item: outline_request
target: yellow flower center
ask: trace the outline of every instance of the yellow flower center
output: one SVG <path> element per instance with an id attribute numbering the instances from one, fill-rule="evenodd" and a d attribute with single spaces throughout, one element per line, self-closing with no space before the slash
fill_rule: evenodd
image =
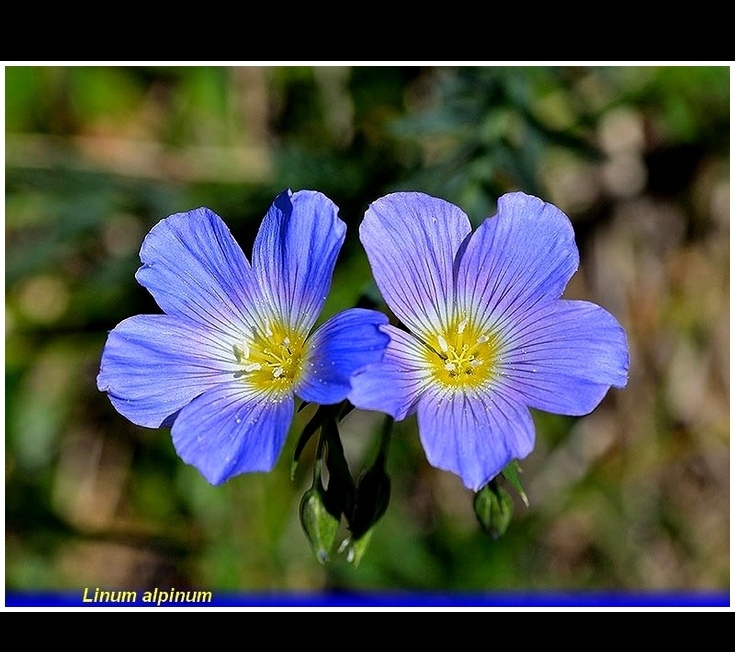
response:
<path id="1" fill-rule="evenodd" d="M 466 318 L 456 320 L 446 329 L 433 335 L 427 343 L 426 359 L 435 380 L 446 387 L 452 389 L 476 388 L 487 383 L 494 375 L 497 361 L 498 345 L 497 335 L 490 331 L 481 331 Z"/>
<path id="2" fill-rule="evenodd" d="M 233 347 L 236 359 L 242 369 L 238 374 L 258 390 L 270 393 L 279 393 L 291 390 L 300 374 L 305 355 L 305 337 L 282 325 L 272 323 L 260 332 L 254 334 L 251 339 L 245 338 L 240 344 Z"/>

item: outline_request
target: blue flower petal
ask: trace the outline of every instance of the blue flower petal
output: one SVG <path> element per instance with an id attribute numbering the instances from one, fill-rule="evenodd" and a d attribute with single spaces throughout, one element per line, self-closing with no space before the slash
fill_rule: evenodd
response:
<path id="1" fill-rule="evenodd" d="M 459 208 L 448 202 L 421 193 L 402 192 L 387 195 L 371 204 L 360 227 L 360 237 L 368 256 L 376 282 L 386 302 L 398 318 L 413 332 L 422 336 L 447 323 L 450 317 L 453 288 L 452 274 L 454 258 L 462 242 L 471 230 L 469 219 Z"/>
<path id="2" fill-rule="evenodd" d="M 459 475 L 467 487 L 476 491 L 501 472 L 511 460 L 525 458 L 534 446 L 534 430 L 529 407 L 567 414 L 585 414 L 596 406 L 611 386 L 625 386 L 629 361 L 625 333 L 616 320 L 597 305 L 559 299 L 580 261 L 571 222 L 559 209 L 525 193 L 511 193 L 498 199 L 498 216 L 488 219 L 470 236 L 468 218 L 453 205 L 418 193 L 397 193 L 380 199 L 369 207 L 360 231 L 378 286 L 388 304 L 413 334 L 386 327 L 392 338 L 382 362 L 367 367 L 354 376 L 349 400 L 359 408 L 381 410 L 400 420 L 417 410 L 420 437 L 430 464 Z"/>
<path id="3" fill-rule="evenodd" d="M 518 322 L 505 335 L 499 370 L 502 378 L 500 391 L 512 391 L 530 407 L 556 413 L 577 416 L 589 413 L 598 405 L 611 386 L 622 387 L 626 386 L 629 363 L 628 345 L 624 330 L 615 318 L 601 307 L 585 301 L 560 300 L 540 305 L 521 316 Z"/>
<path id="4" fill-rule="evenodd" d="M 160 427 L 172 415 L 204 391 L 230 379 L 237 370 L 233 353 L 221 335 L 187 319 L 171 317 L 167 315 L 140 315 L 126 319 L 110 332 L 103 351 L 97 382 L 99 390 L 108 393 L 111 402 L 118 411 L 134 423 L 148 427 Z"/>
<path id="5" fill-rule="evenodd" d="M 535 437 L 534 428 L 529 410 L 523 405 L 508 400 L 503 394 L 477 393 L 470 396 L 460 392 L 443 392 L 432 387 L 421 399 L 418 406 L 418 421 L 420 438 L 430 464 L 436 467 L 459 475 L 467 488 L 477 491 L 499 473 L 512 459 L 522 459 L 532 451 Z"/>
<path id="6" fill-rule="evenodd" d="M 469 239 L 458 258 L 456 270 L 457 306 L 460 315 L 469 316 L 478 327 L 502 325 L 508 320 L 516 319 L 537 302 L 559 298 L 579 265 L 579 256 L 571 223 L 565 214 L 552 205 L 520 192 L 505 194 L 498 200 L 498 212 L 495 217 L 486 219 Z"/>
<path id="7" fill-rule="evenodd" d="M 294 414 L 294 400 L 291 395 L 264 397 L 254 393 L 243 383 L 235 381 L 214 388 L 204 393 L 182 409 L 174 422 L 171 433 L 176 451 L 183 461 L 196 467 L 210 484 L 217 485 L 240 473 L 270 471 L 274 466 L 284 445 Z"/>
<path id="8" fill-rule="evenodd" d="M 155 225 L 144 240 L 140 254 L 143 265 L 136 273 L 137 281 L 149 290 L 160 307 L 169 315 L 180 316 L 236 336 L 242 332 L 242 325 L 252 303 L 247 294 L 247 287 L 252 283 L 248 280 L 250 265 L 222 219 L 206 207 L 187 212 L 174 214 Z"/>
<path id="9" fill-rule="evenodd" d="M 335 204 L 320 192 L 303 190 L 292 193 L 286 190 L 277 197 L 263 221 L 253 245 L 253 270 L 258 279 L 263 294 L 280 320 L 298 332 L 306 334 L 316 321 L 328 294 L 337 257 L 345 237 L 346 225 L 337 216 L 338 210 Z"/>
<path id="10" fill-rule="evenodd" d="M 385 412 L 398 421 L 416 412 L 419 399 L 430 381 L 430 375 L 423 360 L 425 347 L 414 335 L 389 325 L 381 328 L 391 338 L 381 362 L 370 365 L 352 377 L 352 390 L 348 397 L 351 403 L 361 409 Z"/>
<path id="11" fill-rule="evenodd" d="M 369 364 L 380 361 L 390 337 L 379 330 L 379 326 L 387 324 L 388 318 L 378 311 L 355 308 L 339 313 L 320 326 L 308 340 L 309 351 L 304 364 L 303 376 L 295 390 L 298 396 L 307 401 L 322 404 L 332 404 L 340 402 L 346 398 L 351 389 L 350 378 L 355 372 Z"/>

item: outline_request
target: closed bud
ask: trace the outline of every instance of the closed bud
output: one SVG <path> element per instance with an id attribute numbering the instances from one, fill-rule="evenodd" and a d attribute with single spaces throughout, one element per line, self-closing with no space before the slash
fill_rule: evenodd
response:
<path id="1" fill-rule="evenodd" d="M 320 564 L 328 563 L 331 550 L 341 522 L 330 513 L 325 506 L 321 488 L 317 485 L 308 490 L 302 497 L 299 510 L 301 525 L 309 541 L 313 551 Z"/>
<path id="2" fill-rule="evenodd" d="M 357 498 L 354 511 L 349 521 L 349 527 L 354 539 L 359 539 L 373 527 L 386 511 L 390 498 L 390 479 L 385 470 L 382 457 L 361 478 L 357 486 Z"/>
<path id="3" fill-rule="evenodd" d="M 511 520 L 514 508 L 511 496 L 505 489 L 493 480 L 478 491 L 475 495 L 473 505 L 476 516 L 481 526 L 493 539 L 497 539 L 505 533 Z"/>

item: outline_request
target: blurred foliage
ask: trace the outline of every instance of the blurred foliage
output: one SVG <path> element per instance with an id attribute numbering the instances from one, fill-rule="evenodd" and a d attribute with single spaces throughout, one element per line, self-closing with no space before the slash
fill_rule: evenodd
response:
<path id="1" fill-rule="evenodd" d="M 5 68 L 6 402 L 6 587 L 10 589 L 194 587 L 225 591 L 377 591 L 726 590 L 729 586 L 729 68 L 708 66 L 612 67 L 380 67 L 15 66 Z M 319 188 L 339 205 L 349 230 L 322 318 L 355 304 L 365 291 L 375 293 L 356 231 L 368 203 L 392 190 L 424 190 L 461 205 L 476 223 L 492 213 L 501 193 L 521 188 L 555 203 L 572 217 L 581 251 L 581 265 L 567 295 L 596 301 L 615 314 L 628 331 L 632 357 L 629 387 L 609 394 L 594 414 L 578 419 L 535 413 L 538 446 L 521 467 L 528 507 L 517 496 L 508 530 L 496 541 L 482 532 L 473 509 L 473 497 L 455 477 L 427 466 L 413 418 L 396 424 L 386 467 L 391 480 L 389 508 L 370 532 L 370 546 L 357 568 L 343 556 L 325 567 L 316 563 L 300 525 L 298 504 L 314 478 L 307 462 L 290 478 L 292 451 L 313 410 L 302 411 L 274 473 L 240 476 L 215 489 L 175 456 L 168 431 L 137 428 L 118 415 L 94 384 L 106 332 L 129 315 L 160 311 L 134 277 L 141 240 L 154 223 L 172 213 L 206 205 L 223 217 L 247 253 L 272 197 L 285 188 Z M 339 426 L 354 477 L 379 448 L 381 415 L 355 410 Z M 315 443 L 309 442 L 301 460 L 314 459 Z"/>

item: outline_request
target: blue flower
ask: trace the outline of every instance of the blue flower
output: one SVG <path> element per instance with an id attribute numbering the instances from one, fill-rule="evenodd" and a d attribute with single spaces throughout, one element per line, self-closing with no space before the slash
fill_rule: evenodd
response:
<path id="1" fill-rule="evenodd" d="M 390 325 L 381 328 L 392 337 L 382 361 L 369 366 L 355 376 L 349 399 L 358 408 L 382 411 L 399 420 L 417 412 L 420 439 L 431 465 L 460 475 L 466 487 L 477 491 L 514 459 L 522 459 L 533 450 L 535 434 L 530 408 L 568 415 L 586 415 L 598 405 L 611 386 L 622 387 L 627 383 L 629 356 L 625 332 L 614 317 L 595 303 L 559 299 L 580 261 L 571 222 L 558 208 L 519 191 L 501 196 L 497 216 L 486 219 L 474 233 L 467 216 L 455 205 L 424 194 L 410 192 L 389 194 L 369 206 L 359 232 L 380 291 L 389 307 L 409 332 Z"/>
<path id="2" fill-rule="evenodd" d="M 389 338 L 378 330 L 388 319 L 379 312 L 354 308 L 337 314 L 311 333 L 328 293 L 337 256 L 345 237 L 346 226 L 337 216 L 337 208 L 326 196 L 314 191 L 284 192 L 275 199 L 255 238 L 251 265 L 219 216 L 205 207 L 171 216 L 156 224 L 142 243 L 137 281 L 149 290 L 165 314 L 139 315 L 126 319 L 110 332 L 104 348 L 97 383 L 119 412 L 134 423 L 146 427 L 170 426 L 175 450 L 184 461 L 195 466 L 211 484 L 219 484 L 239 473 L 272 470 L 282 449 L 294 415 L 295 397 L 322 405 L 343 402 L 350 390 L 350 376 L 361 367 L 380 360 Z"/>

